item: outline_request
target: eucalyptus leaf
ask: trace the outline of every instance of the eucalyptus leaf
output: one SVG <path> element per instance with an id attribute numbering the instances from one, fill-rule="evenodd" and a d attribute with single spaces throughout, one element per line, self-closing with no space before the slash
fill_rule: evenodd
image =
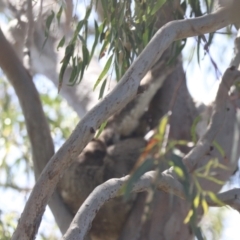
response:
<path id="1" fill-rule="evenodd" d="M 95 90 L 98 85 L 108 72 L 108 70 L 109 70 L 112 63 L 113 55 L 111 55 L 108 60 L 104 67 L 104 68 L 100 75 L 95 83 L 93 90 Z"/>

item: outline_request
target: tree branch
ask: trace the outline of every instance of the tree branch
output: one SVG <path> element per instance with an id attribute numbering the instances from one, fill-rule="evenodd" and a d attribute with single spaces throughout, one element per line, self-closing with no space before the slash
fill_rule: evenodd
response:
<path id="1" fill-rule="evenodd" d="M 235 70 L 234 67 L 227 69 L 223 76 L 216 98 L 212 117 L 206 132 L 199 140 L 195 147 L 183 158 L 183 162 L 187 168 L 188 172 L 191 173 L 200 160 L 201 161 L 208 152 L 217 133 L 219 132 L 223 125 L 227 109 L 226 110 L 226 105 L 228 94 L 230 88 L 236 80 L 240 79 L 240 71 Z M 112 179 L 97 187 L 84 202 L 75 216 L 67 232 L 62 239 L 84 239 L 84 238 L 88 231 L 94 218 L 101 207 L 104 203 L 113 198 L 119 196 L 121 187 L 129 180 L 129 176 L 119 179 Z M 140 180 L 136 182 L 133 188 L 132 192 L 138 192 L 147 190 L 154 182 L 159 189 L 169 193 L 171 193 L 185 199 L 185 196 L 182 184 L 178 180 L 178 178 L 173 167 L 159 174 L 158 172 L 152 171 L 143 175 Z"/>
<path id="2" fill-rule="evenodd" d="M 223 76 L 216 98 L 210 123 L 209 124 L 206 133 L 201 137 L 197 143 L 196 147 L 195 147 L 182 159 L 189 172 L 192 172 L 195 168 L 197 164 L 209 151 L 211 145 L 217 134 L 221 128 L 225 120 L 226 112 L 227 111 L 226 104 L 226 100 L 228 96 L 228 91 L 235 81 L 240 79 L 240 71 L 235 70 L 235 66 L 231 68 L 227 69 Z"/>
<path id="3" fill-rule="evenodd" d="M 27 3 L 27 9 L 28 27 L 27 32 L 25 40 L 24 54 L 24 58 L 23 60 L 25 68 L 30 72 L 31 70 L 31 61 L 30 50 L 32 45 L 34 29 L 34 22 L 32 8 L 33 8 L 32 4 L 32 0 L 28 0 Z"/>
<path id="4" fill-rule="evenodd" d="M 70 137 L 52 158 L 42 173 L 33 190 L 26 204 L 17 228 L 12 239 L 29 239 L 34 238 L 39 226 L 39 222 L 47 204 L 48 200 L 52 194 L 59 179 L 65 170 L 79 154 L 90 140 L 93 138 L 95 131 L 100 125 L 104 121 L 116 112 L 121 109 L 136 95 L 140 80 L 144 77 L 147 72 L 160 57 L 165 49 L 174 41 L 188 37 L 211 32 L 231 24 L 231 16 L 228 9 L 221 9 L 212 14 L 206 16 L 188 20 L 174 21 L 167 24 L 160 29 L 125 74 L 114 90 L 109 94 L 86 115 L 77 126 Z M 23 228 L 27 231 L 22 231 Z"/>
<path id="5" fill-rule="evenodd" d="M 235 189 L 228 190 L 228 191 L 217 194 L 217 198 L 225 204 L 231 206 L 231 207 L 239 212 L 240 212 L 240 188 L 233 188 Z M 207 201 L 210 207 L 211 206 L 219 207 L 219 205 L 214 202 L 210 199 L 208 197 Z"/>
<path id="6" fill-rule="evenodd" d="M 63 237 L 64 240 L 70 239 L 73 240 L 83 240 L 91 226 L 91 224 L 97 213 L 104 203 L 111 199 L 121 195 L 120 192 L 121 188 L 126 184 L 130 176 L 128 176 L 118 179 L 111 179 L 97 187 L 93 191 L 81 206 L 79 210 L 75 216 L 67 232 Z M 154 183 L 160 189 L 164 191 L 171 189 L 173 193 L 183 198 L 184 198 L 183 188 L 181 184 L 170 176 L 167 171 L 161 174 L 160 180 L 156 182 L 156 171 L 151 171 L 144 174 L 134 185 L 132 192 L 141 192 L 146 190 Z"/>
<path id="7" fill-rule="evenodd" d="M 234 66 L 238 68 L 239 70 L 240 66 L 240 28 L 238 31 L 238 34 L 235 40 L 234 45 L 235 45 L 234 48 L 234 55 L 232 60 L 230 66 Z"/>
<path id="8" fill-rule="evenodd" d="M 0 31 L 0 66 L 10 82 L 12 83 L 21 105 L 25 119 L 26 125 L 32 148 L 35 178 L 37 179 L 45 166 L 54 153 L 54 148 L 50 132 L 50 130 L 43 111 L 38 93 L 32 81 L 31 77 L 26 70 L 5 38 L 1 30 Z M 49 203 L 51 209 L 55 217 L 57 223 L 61 231 L 65 232 L 69 225 L 72 219 L 72 215 L 70 215 L 66 207 L 63 203 L 59 195 L 55 191 Z M 40 225 L 40 220 L 36 224 Z"/>

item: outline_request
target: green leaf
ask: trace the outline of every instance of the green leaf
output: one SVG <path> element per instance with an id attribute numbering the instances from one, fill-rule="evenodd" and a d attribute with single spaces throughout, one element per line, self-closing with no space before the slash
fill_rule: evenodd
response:
<path id="1" fill-rule="evenodd" d="M 203 197 L 202 201 L 201 201 L 204 214 L 205 216 L 207 214 L 208 210 L 208 205 L 205 199 Z"/>
<path id="2" fill-rule="evenodd" d="M 98 30 L 99 34 L 102 34 L 104 32 L 106 24 L 106 19 L 104 19 L 103 23 L 99 26 Z M 100 43 L 101 43 L 103 39 L 102 40 L 100 35 Z"/>
<path id="3" fill-rule="evenodd" d="M 198 173 L 197 176 L 202 178 L 205 179 L 206 179 L 220 185 L 223 185 L 224 183 L 225 182 L 217 179 L 217 178 L 210 176 L 205 175 Z"/>
<path id="4" fill-rule="evenodd" d="M 98 138 L 102 132 L 105 128 L 107 124 L 107 121 L 106 121 L 102 123 L 95 137 L 96 138 Z"/>
<path id="5" fill-rule="evenodd" d="M 195 144 L 197 142 L 197 138 L 196 129 L 197 124 L 200 122 L 201 118 L 201 116 L 199 116 L 195 118 L 191 127 L 191 134 L 192 140 Z"/>
<path id="6" fill-rule="evenodd" d="M 83 77 L 85 66 L 81 60 L 81 63 L 80 61 L 78 65 L 80 73 L 80 79 L 79 77 L 80 81 L 81 81 Z"/>
<path id="7" fill-rule="evenodd" d="M 198 193 L 195 197 L 193 201 L 193 205 L 195 209 L 197 209 L 199 205 L 200 201 L 200 194 Z"/>
<path id="8" fill-rule="evenodd" d="M 88 34 L 88 21 L 86 21 L 85 24 L 84 36 L 85 42 L 87 42 Z"/>
<path id="9" fill-rule="evenodd" d="M 94 23 L 95 29 L 95 37 L 94 41 L 90 55 L 90 60 L 91 60 L 95 51 L 95 49 L 99 39 L 99 28 L 97 23 L 95 19 Z"/>
<path id="10" fill-rule="evenodd" d="M 194 213 L 192 209 L 190 209 L 185 219 L 184 220 L 184 224 L 190 223 L 189 222 L 190 220 L 193 215 L 193 213 Z"/>
<path id="11" fill-rule="evenodd" d="M 44 48 L 45 45 L 49 35 L 49 30 L 52 22 L 54 18 L 55 14 L 52 10 L 51 13 L 47 18 L 46 21 L 45 36 L 45 40 L 44 40 L 42 48 Z"/>
<path id="12" fill-rule="evenodd" d="M 208 191 L 206 192 L 208 196 L 209 196 L 212 201 L 220 206 L 225 206 L 226 204 L 219 199 L 217 198 L 216 194 L 215 194 L 212 192 L 210 191 Z"/>
<path id="13" fill-rule="evenodd" d="M 203 170 L 204 171 L 203 175 L 205 175 L 205 176 L 210 174 L 210 171 L 214 164 L 214 162 L 215 161 L 211 160 L 207 162 L 207 164 L 197 170 L 199 171 Z"/>
<path id="14" fill-rule="evenodd" d="M 129 197 L 132 190 L 134 186 L 134 183 L 136 183 L 144 173 L 148 171 L 152 168 L 153 164 L 153 160 L 151 159 L 147 159 L 142 163 L 130 177 L 128 181 L 124 187 L 123 189 L 124 193 L 124 198 L 127 200 Z"/>
<path id="15" fill-rule="evenodd" d="M 74 64 L 73 63 L 71 75 L 69 80 L 70 84 L 72 81 L 73 85 L 76 81 L 78 70 L 77 66 Z"/>
<path id="16" fill-rule="evenodd" d="M 57 51 L 61 46 L 62 48 L 65 42 L 65 36 L 63 36 L 59 43 L 57 47 Z"/>
<path id="17" fill-rule="evenodd" d="M 186 39 L 181 39 L 183 40 L 180 40 L 176 42 L 175 41 L 176 47 L 176 51 L 175 49 L 174 55 L 169 61 L 168 63 L 169 65 L 175 62 L 175 61 L 179 55 L 182 51 L 185 46 L 187 41 Z"/>
<path id="18" fill-rule="evenodd" d="M 108 12 L 109 6 L 108 5 L 108 1 L 104 0 L 101 0 L 101 2 L 102 8 L 104 12 L 104 16 L 108 16 Z"/>
<path id="19" fill-rule="evenodd" d="M 165 132 L 169 119 L 170 113 L 165 114 L 161 119 L 160 122 L 158 129 L 158 132 L 161 139 L 165 138 L 164 137 Z"/>
<path id="20" fill-rule="evenodd" d="M 86 66 L 88 66 L 89 62 L 89 52 L 86 46 L 86 45 L 83 44 L 82 47 L 83 60 L 83 64 Z"/>
<path id="21" fill-rule="evenodd" d="M 89 17 L 91 13 L 92 9 L 93 8 L 89 7 L 86 9 L 86 11 L 84 19 L 87 20 Z"/>
<path id="22" fill-rule="evenodd" d="M 78 34 L 78 38 L 80 39 L 82 44 L 86 45 L 86 42 L 84 38 L 81 34 Z"/>
<path id="23" fill-rule="evenodd" d="M 63 10 L 63 6 L 61 6 L 56 16 L 58 24 L 59 25 L 60 24 L 60 20 Z"/>
<path id="24" fill-rule="evenodd" d="M 72 43 L 71 43 L 66 47 L 65 54 L 65 55 L 62 61 L 61 62 L 62 64 L 59 75 L 59 80 L 58 93 L 60 90 L 62 85 L 63 77 L 65 71 L 69 63 L 70 59 L 73 55 L 75 47 L 76 46 Z"/>
<path id="25" fill-rule="evenodd" d="M 101 99 L 103 96 L 105 89 L 107 81 L 107 78 L 106 78 L 103 83 L 100 90 L 99 97 L 98 99 Z"/>
<path id="26" fill-rule="evenodd" d="M 49 32 L 50 27 L 55 15 L 56 14 L 52 11 L 54 10 L 52 10 L 50 15 L 47 17 L 46 21 L 46 25 L 45 34 L 48 34 Z"/>
<path id="27" fill-rule="evenodd" d="M 180 178 L 184 178 L 184 173 L 182 169 L 180 167 L 176 166 L 175 165 L 174 170 L 178 176 Z"/>
<path id="28" fill-rule="evenodd" d="M 146 46 L 148 44 L 149 40 L 148 38 L 149 34 L 148 30 L 147 28 L 143 34 L 142 41 L 143 39 L 144 46 Z"/>
<path id="29" fill-rule="evenodd" d="M 79 33 L 81 30 L 84 24 L 84 21 L 82 20 L 80 21 L 79 21 L 76 28 L 74 32 L 74 36 L 73 37 L 72 42 L 75 43 L 79 34 Z"/>
<path id="30" fill-rule="evenodd" d="M 197 177 L 193 178 L 196 188 L 199 192 L 202 192 L 202 188 L 197 178 L 195 178 Z"/>
<path id="31" fill-rule="evenodd" d="M 108 60 L 107 63 L 106 63 L 104 68 L 96 82 L 93 89 L 94 91 L 98 85 L 105 76 L 110 68 L 110 67 L 112 63 L 112 61 L 113 55 L 111 55 Z"/>
<path id="32" fill-rule="evenodd" d="M 155 15 L 158 10 L 163 6 L 164 3 L 165 5 L 166 0 L 158 0 L 156 4 L 154 6 L 150 13 L 151 15 Z"/>
<path id="33" fill-rule="evenodd" d="M 119 10 L 119 17 L 117 23 L 118 24 L 119 24 L 121 25 L 117 26 L 119 29 L 124 21 L 125 15 L 125 0 L 124 3 L 123 3 L 121 8 Z"/>
<path id="34" fill-rule="evenodd" d="M 109 36 L 111 35 L 108 35 L 105 40 L 103 45 L 100 51 L 99 58 L 100 59 L 104 56 L 108 45 L 109 45 L 110 41 L 110 40 Z"/>
<path id="35" fill-rule="evenodd" d="M 222 157 L 225 157 L 225 152 L 221 146 L 220 146 L 216 140 L 213 141 L 213 146 L 218 150 Z"/>

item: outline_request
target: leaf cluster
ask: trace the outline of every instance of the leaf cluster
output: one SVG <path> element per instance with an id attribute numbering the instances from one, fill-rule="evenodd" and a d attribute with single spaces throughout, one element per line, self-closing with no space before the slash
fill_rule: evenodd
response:
<path id="1" fill-rule="evenodd" d="M 61 87 L 64 73 L 68 65 L 71 64 L 72 68 L 72 73 L 68 83 L 71 85 L 78 83 L 82 80 L 84 73 L 88 66 L 92 58 L 97 53 L 96 48 L 100 46 L 97 54 L 99 59 L 106 58 L 107 57 L 106 63 L 95 84 L 94 89 L 98 86 L 100 82 L 103 82 L 102 89 L 100 93 L 100 97 L 103 95 L 108 73 L 111 68 L 115 70 L 114 73 L 118 81 L 134 60 L 148 43 L 156 31 L 154 26 L 156 19 L 156 13 L 162 6 L 165 2 L 165 0 L 155 0 L 148 2 L 146 0 L 140 1 L 134 1 L 102 0 L 98 0 L 96 4 L 102 4 L 104 12 L 103 21 L 101 22 L 94 20 L 94 35 L 87 30 L 92 27 L 89 21 L 89 19 L 94 9 L 92 0 L 86 11 L 84 18 L 78 21 L 72 38 L 65 48 L 65 55 L 63 59 L 59 77 L 59 90 Z M 80 41 L 81 45 L 81 56 L 75 56 L 75 52 L 77 41 Z M 65 43 L 65 36 L 59 41 L 58 48 L 63 47 Z M 49 21 L 50 23 L 53 15 L 52 13 L 46 23 L 46 28 L 49 29 Z M 93 44 L 89 48 L 88 40 L 92 36 L 94 39 Z"/>
<path id="2" fill-rule="evenodd" d="M 170 118 L 170 114 L 167 114 L 161 119 L 157 130 L 150 140 L 149 140 L 147 145 L 143 151 L 128 181 L 122 190 L 123 193 L 126 199 L 128 199 L 134 185 L 144 173 L 152 169 L 156 169 L 158 173 L 164 170 L 161 163 L 164 161 L 174 168 L 179 180 L 182 184 L 184 191 L 186 200 L 190 203 L 190 209 L 184 221 L 185 224 L 189 224 L 197 239 L 204 239 L 201 229 L 198 225 L 198 221 L 199 209 L 203 211 L 204 215 L 208 212 L 209 207 L 207 201 L 209 199 L 217 205 L 224 206 L 225 204 L 218 199 L 215 193 L 203 189 L 201 185 L 201 180 L 209 181 L 222 186 L 225 183 L 216 178 L 215 174 L 218 169 L 228 170 L 223 164 L 219 163 L 219 159 L 212 159 L 207 162 L 207 164 L 197 169 L 190 175 L 182 161 L 182 157 L 175 153 L 179 153 L 179 146 L 183 145 L 187 146 L 194 143 L 179 140 L 179 141 L 168 139 L 168 126 Z M 213 145 L 219 152 L 222 157 L 226 156 L 222 147 L 214 140 Z M 194 142 L 196 141 L 195 127 L 200 118 L 196 118 L 194 122 L 191 130 Z M 156 191 L 157 187 L 153 183 L 153 191 Z"/>

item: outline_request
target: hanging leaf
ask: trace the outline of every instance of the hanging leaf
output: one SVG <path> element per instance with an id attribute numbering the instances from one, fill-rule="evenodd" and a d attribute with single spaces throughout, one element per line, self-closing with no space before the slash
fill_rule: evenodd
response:
<path id="1" fill-rule="evenodd" d="M 194 199 L 193 201 L 193 205 L 195 209 L 197 209 L 199 205 L 200 201 L 200 193 L 197 193 L 197 194 Z"/>
<path id="2" fill-rule="evenodd" d="M 98 138 L 102 132 L 105 128 L 107 124 L 107 121 L 106 121 L 102 123 L 95 137 L 96 138 Z"/>
<path id="3" fill-rule="evenodd" d="M 205 199 L 203 197 L 201 204 L 202 202 L 202 206 L 204 214 L 205 215 L 206 215 L 208 211 L 208 205 Z"/>
<path id="4" fill-rule="evenodd" d="M 87 67 L 89 64 L 89 58 L 90 60 L 89 56 L 89 52 L 85 44 L 82 45 L 82 49 L 83 59 L 82 60 L 84 65 Z"/>
<path id="5" fill-rule="evenodd" d="M 163 6 L 164 3 L 165 5 L 166 0 L 158 0 L 152 9 L 150 13 L 151 15 L 155 15 L 158 10 Z"/>
<path id="6" fill-rule="evenodd" d="M 71 43 L 66 47 L 65 54 L 65 55 L 62 61 L 61 60 L 62 65 L 60 70 L 59 79 L 58 92 L 60 91 L 62 84 L 63 80 L 63 76 L 66 69 L 69 63 L 70 59 L 73 55 L 75 47 L 73 43 Z"/>
<path id="7" fill-rule="evenodd" d="M 52 10 L 50 15 L 47 17 L 46 21 L 45 36 L 48 35 L 50 28 L 51 25 L 55 15 L 56 14 L 52 11 L 54 10 Z"/>
<path id="8" fill-rule="evenodd" d="M 194 213 L 192 209 L 190 209 L 185 219 L 184 220 L 184 224 L 190 223 L 189 222 L 190 220 L 193 215 L 193 213 Z"/>
<path id="9" fill-rule="evenodd" d="M 195 118 L 191 127 L 191 131 L 190 129 L 191 132 L 191 136 L 192 140 L 196 145 L 197 139 L 196 128 L 198 123 L 201 121 L 201 116 L 199 116 Z"/>
<path id="10" fill-rule="evenodd" d="M 225 206 L 226 204 L 219 199 L 216 195 L 216 194 L 210 191 L 207 191 L 207 195 L 209 196 L 212 201 L 220 206 Z"/>
<path id="11" fill-rule="evenodd" d="M 129 197 L 133 188 L 135 182 L 136 183 L 144 173 L 150 170 L 153 166 L 153 161 L 152 159 L 148 159 L 142 163 L 141 166 L 136 169 L 130 177 L 128 181 L 124 187 L 123 190 L 124 194 L 124 198 L 127 200 Z"/>
<path id="12" fill-rule="evenodd" d="M 61 40 L 60 39 L 59 43 L 57 47 L 57 51 L 60 47 L 63 47 L 65 43 L 65 36 L 63 36 Z"/>
<path id="13" fill-rule="evenodd" d="M 108 60 L 104 67 L 104 68 L 96 82 L 93 89 L 94 91 L 98 85 L 105 76 L 110 68 L 110 67 L 112 63 L 112 61 L 113 55 L 111 55 Z"/>
<path id="14" fill-rule="evenodd" d="M 214 177 L 210 176 L 208 176 L 198 173 L 197 176 L 202 178 L 205 179 L 206 179 L 219 185 L 224 185 L 224 181 L 222 181 Z"/>
<path id="15" fill-rule="evenodd" d="M 221 144 L 217 144 L 219 143 L 215 140 L 213 142 L 213 146 L 218 150 L 222 157 L 225 157 L 225 153 L 224 149 L 219 145 Z"/>
<path id="16" fill-rule="evenodd" d="M 183 179 L 184 177 L 184 173 L 182 169 L 180 167 L 176 166 L 175 165 L 174 170 L 175 172 L 179 178 Z"/>
<path id="17" fill-rule="evenodd" d="M 52 10 L 51 13 L 47 18 L 46 21 L 45 35 L 45 39 L 42 47 L 43 49 L 49 36 L 49 33 L 50 27 L 54 18 L 55 14 Z"/>
<path id="18" fill-rule="evenodd" d="M 100 91 L 98 100 L 99 98 L 100 100 L 103 96 L 105 89 L 107 81 L 107 79 L 105 79 L 102 85 Z"/>
<path id="19" fill-rule="evenodd" d="M 72 42 L 76 42 L 77 38 L 78 37 L 81 30 L 84 24 L 84 20 L 80 20 L 77 25 L 76 30 L 75 28 L 74 35 L 72 41 Z"/>
<path id="20" fill-rule="evenodd" d="M 56 16 L 58 24 L 59 25 L 60 25 L 60 21 L 63 10 L 63 6 L 61 6 Z"/>
<path id="21" fill-rule="evenodd" d="M 78 71 L 75 61 L 75 57 L 74 59 L 72 69 L 69 81 L 70 83 L 74 83 L 76 80 Z"/>
<path id="22" fill-rule="evenodd" d="M 95 37 L 94 41 L 90 55 L 90 60 L 91 60 L 95 51 L 95 49 L 99 39 L 99 28 L 97 23 L 95 19 L 94 23 L 95 29 Z"/>
<path id="23" fill-rule="evenodd" d="M 171 113 L 170 112 L 166 114 L 161 118 L 160 123 L 158 128 L 158 132 L 160 139 L 163 139 L 164 137 L 165 132 L 167 125 L 169 121 L 169 117 Z"/>

